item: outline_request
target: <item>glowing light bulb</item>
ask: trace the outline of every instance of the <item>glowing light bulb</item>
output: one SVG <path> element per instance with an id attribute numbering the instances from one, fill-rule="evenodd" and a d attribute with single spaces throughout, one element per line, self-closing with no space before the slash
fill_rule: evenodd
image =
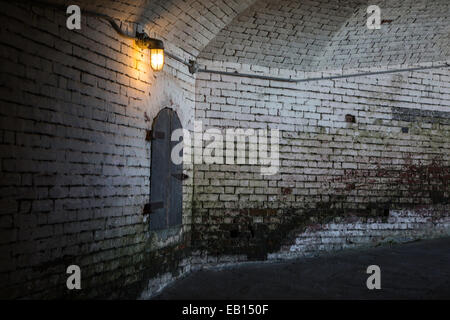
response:
<path id="1" fill-rule="evenodd" d="M 154 71 L 160 71 L 163 69 L 164 63 L 164 49 L 150 49 L 150 58 L 151 66 Z"/>

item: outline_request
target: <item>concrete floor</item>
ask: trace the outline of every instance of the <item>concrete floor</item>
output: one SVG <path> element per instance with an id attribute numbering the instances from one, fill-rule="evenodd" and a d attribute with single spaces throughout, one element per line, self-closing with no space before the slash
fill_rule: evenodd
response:
<path id="1" fill-rule="evenodd" d="M 282 262 L 264 263 L 255 263 L 219 269 L 204 270 L 193 273 L 168 287 L 154 299 L 285 299 L 450 299 L 450 238 L 444 238 L 370 249 L 346 251 L 313 258 L 304 258 Z M 381 267 L 381 290 L 367 290 L 366 281 L 370 275 L 366 274 L 367 267 L 373 264 Z"/>

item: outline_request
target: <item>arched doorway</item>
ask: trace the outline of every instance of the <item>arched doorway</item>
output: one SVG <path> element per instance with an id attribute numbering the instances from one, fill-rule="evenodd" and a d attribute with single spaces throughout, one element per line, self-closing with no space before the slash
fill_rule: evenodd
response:
<path id="1" fill-rule="evenodd" d="M 151 132 L 151 172 L 150 195 L 150 204 L 146 210 L 150 215 L 150 230 L 161 230 L 180 225 L 182 224 L 182 181 L 184 177 L 182 163 L 178 165 L 173 163 L 171 156 L 171 152 L 175 145 L 179 143 L 178 141 L 171 142 L 172 131 L 182 128 L 181 123 L 175 111 L 165 108 L 159 112 L 153 123 L 153 128 Z"/>

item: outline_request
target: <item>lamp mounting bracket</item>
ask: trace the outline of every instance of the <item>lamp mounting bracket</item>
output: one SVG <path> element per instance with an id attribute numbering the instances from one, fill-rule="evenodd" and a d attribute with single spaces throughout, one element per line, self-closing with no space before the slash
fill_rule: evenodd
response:
<path id="1" fill-rule="evenodd" d="M 196 61 L 192 60 L 189 60 L 188 66 L 189 70 L 190 73 L 193 74 L 197 73 L 197 72 L 199 68 L 199 67 Z"/>
<path id="2" fill-rule="evenodd" d="M 143 49 L 164 49 L 164 45 L 163 41 L 149 37 L 145 32 L 141 32 L 143 33 L 137 31 L 136 34 L 136 45 Z"/>

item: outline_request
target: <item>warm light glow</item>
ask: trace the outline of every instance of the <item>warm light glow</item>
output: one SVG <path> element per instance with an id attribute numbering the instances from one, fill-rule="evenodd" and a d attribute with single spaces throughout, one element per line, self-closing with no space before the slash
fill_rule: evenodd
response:
<path id="1" fill-rule="evenodd" d="M 162 49 L 150 49 L 150 56 L 151 66 L 154 71 L 160 71 L 163 69 L 164 63 L 164 50 Z"/>

